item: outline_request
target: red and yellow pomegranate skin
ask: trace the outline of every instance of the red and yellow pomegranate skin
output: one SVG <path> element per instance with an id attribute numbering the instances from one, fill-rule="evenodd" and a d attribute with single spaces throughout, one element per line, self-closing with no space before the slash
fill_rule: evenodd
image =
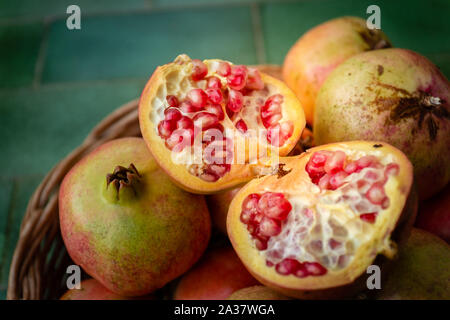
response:
<path id="1" fill-rule="evenodd" d="M 282 174 L 268 176 L 253 180 L 244 186 L 233 199 L 229 209 L 227 224 L 228 235 L 238 256 L 255 278 L 265 285 L 287 296 L 304 299 L 336 298 L 353 295 L 364 287 L 367 267 L 374 263 L 382 265 L 396 254 L 398 245 L 403 243 L 413 223 L 417 209 L 417 198 L 413 190 L 413 168 L 406 156 L 399 150 L 385 143 L 360 141 L 354 141 L 325 145 L 313 148 L 298 156 L 283 158 L 279 161 L 285 164 Z M 346 173 L 346 178 L 336 185 L 338 178 Z M 319 161 L 324 154 L 327 160 Z"/>
<path id="2" fill-rule="evenodd" d="M 226 300 L 291 300 L 291 298 L 284 296 L 277 292 L 270 289 L 270 288 L 260 285 L 249 287 L 238 290 L 229 296 Z"/>
<path id="3" fill-rule="evenodd" d="M 431 198 L 420 203 L 417 218 L 415 224 L 416 227 L 423 229 L 436 235 L 445 241 L 450 244 L 450 184 L 440 192 Z"/>
<path id="4" fill-rule="evenodd" d="M 156 161 L 177 185 L 190 192 L 204 194 L 214 193 L 231 188 L 248 181 L 258 174 L 254 172 L 252 162 L 258 161 L 261 150 L 266 150 L 265 157 L 277 152 L 283 156 L 288 154 L 297 142 L 305 125 L 304 113 L 300 103 L 293 92 L 282 82 L 251 67 L 237 65 L 217 59 L 200 61 L 180 54 L 173 62 L 157 68 L 143 90 L 139 105 L 139 119 L 142 135 Z M 225 154 L 230 154 L 231 160 L 218 164 L 214 161 L 207 165 L 203 152 L 210 142 L 205 141 L 205 135 L 211 130 L 236 133 L 233 137 L 227 137 Z M 186 153 L 193 155 L 196 138 L 200 141 L 201 163 L 186 162 Z M 253 139 L 248 132 L 267 132 L 266 140 Z M 202 123 L 201 134 L 195 132 L 195 128 L 199 128 Z M 253 147 L 258 152 L 252 154 Z M 182 140 L 181 146 L 175 144 Z M 240 144 L 244 149 L 237 149 Z M 281 133 L 276 137 L 275 132 Z M 243 157 L 240 162 L 239 156 Z"/>
<path id="5" fill-rule="evenodd" d="M 295 43 L 286 56 L 283 66 L 283 77 L 285 82 L 296 94 L 303 106 L 305 113 L 307 123 L 313 126 L 314 118 L 314 109 L 315 101 L 318 91 L 329 74 L 341 63 L 352 56 L 366 51 L 389 46 L 389 41 L 385 35 L 381 30 L 371 30 L 367 28 L 365 20 L 357 17 L 342 17 L 328 21 L 317 26 L 307 32 Z"/>
<path id="6" fill-rule="evenodd" d="M 385 141 L 406 153 L 413 165 L 420 200 L 425 200 L 443 189 L 450 181 L 450 167 L 448 159 L 450 158 L 450 83 L 435 65 L 424 57 L 410 50 L 394 48 L 366 52 L 350 58 L 331 73 L 321 88 L 317 97 L 315 109 L 314 140 L 317 145 L 342 141 L 361 140 L 372 140 Z"/>
<path id="7" fill-rule="evenodd" d="M 222 300 L 227 298 L 234 292 L 243 288 L 259 284 L 245 268 L 231 247 L 210 250 L 190 271 L 183 276 L 175 291 L 174 296 L 174 300 Z"/>
<path id="8" fill-rule="evenodd" d="M 141 296 L 151 292 L 184 273 L 199 259 L 206 247 L 209 240 L 211 227 L 209 214 L 203 197 L 190 194 L 176 187 L 158 166 L 149 153 L 145 143 L 142 138 L 124 138 L 108 142 L 100 146 L 74 166 L 63 180 L 59 195 L 59 215 L 62 236 L 70 257 L 91 276 L 112 292 L 125 296 Z M 134 165 L 140 176 L 127 175 L 127 179 L 120 180 L 121 184 L 131 183 L 116 190 L 115 181 L 107 185 L 107 176 L 118 166 L 128 167 Z"/>
<path id="9" fill-rule="evenodd" d="M 212 222 L 213 226 L 220 230 L 223 234 L 227 235 L 226 223 L 229 206 L 232 200 L 237 193 L 241 189 L 239 187 L 228 190 L 219 192 L 218 193 L 205 196 L 211 217 Z"/>
<path id="10" fill-rule="evenodd" d="M 81 289 L 76 289 L 68 290 L 59 300 L 129 300 L 134 298 L 122 296 L 112 292 L 100 284 L 97 280 L 93 279 L 88 279 L 81 282 Z M 138 297 L 138 299 L 152 300 L 154 298 L 151 296 L 146 296 L 142 297 Z"/>

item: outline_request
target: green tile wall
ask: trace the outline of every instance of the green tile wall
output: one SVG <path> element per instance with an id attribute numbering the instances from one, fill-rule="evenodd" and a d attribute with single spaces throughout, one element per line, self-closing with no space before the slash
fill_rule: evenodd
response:
<path id="1" fill-rule="evenodd" d="M 35 66 L 43 36 L 43 22 L 20 25 L 0 26 L 0 87 L 11 87 L 31 85 L 34 77 Z"/>
<path id="2" fill-rule="evenodd" d="M 78 81 L 124 77 L 133 77 L 148 78 L 157 66 L 171 61 L 180 53 L 186 53 L 196 58 L 217 57 L 247 63 L 256 63 L 256 58 L 252 32 L 250 10 L 246 8 L 220 8 L 194 9 L 145 14 L 137 14 L 120 16 L 87 18 L 82 21 L 82 30 L 72 31 L 67 30 L 65 23 L 61 21 L 53 24 L 50 31 L 47 61 L 43 75 L 43 82 Z"/>

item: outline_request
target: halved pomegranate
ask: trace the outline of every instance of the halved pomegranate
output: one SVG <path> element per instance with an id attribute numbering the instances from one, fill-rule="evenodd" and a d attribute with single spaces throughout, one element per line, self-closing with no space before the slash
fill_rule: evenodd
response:
<path id="1" fill-rule="evenodd" d="M 391 258 L 396 254 L 398 242 L 402 241 L 409 231 L 417 209 L 417 199 L 412 191 L 413 177 L 412 165 L 401 151 L 385 143 L 356 141 L 325 145 L 310 149 L 302 155 L 280 159 L 284 164 L 282 172 L 253 180 L 243 187 L 232 200 L 227 217 L 227 231 L 234 248 L 246 267 L 260 282 L 288 296 L 300 298 L 335 298 L 354 293 L 360 288 L 368 266 L 383 260 L 377 259 L 378 254 Z"/>
<path id="2" fill-rule="evenodd" d="M 294 147 L 300 136 L 305 125 L 304 113 L 300 103 L 291 90 L 282 82 L 259 71 L 255 68 L 219 60 L 191 60 L 187 55 L 180 55 L 171 63 L 157 68 L 147 84 L 142 94 L 139 106 L 139 119 L 142 134 L 159 165 L 181 186 L 189 191 L 199 193 L 210 193 L 225 189 L 247 181 L 259 173 L 251 169 L 261 159 L 277 155 L 286 156 Z"/>

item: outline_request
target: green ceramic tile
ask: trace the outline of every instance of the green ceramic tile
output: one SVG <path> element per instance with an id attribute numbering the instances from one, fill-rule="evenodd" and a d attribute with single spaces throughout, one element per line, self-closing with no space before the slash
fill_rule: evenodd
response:
<path id="1" fill-rule="evenodd" d="M 14 176 L 32 174 L 44 174 L 73 149 L 81 143 L 92 128 L 109 113 L 121 105 L 139 96 L 145 81 L 127 81 L 127 82 L 69 86 L 56 86 L 44 87 L 37 91 L 29 89 L 24 89 L 0 93 L 0 129 L 2 157 L 0 157 L 0 165 L 3 174 Z"/>
<path id="2" fill-rule="evenodd" d="M 215 5 L 232 4 L 241 3 L 239 4 L 246 3 L 254 3 L 261 2 L 261 0 L 153 0 L 153 4 L 155 7 L 162 6 L 172 6 L 185 5 L 183 6 L 190 5 Z"/>
<path id="3" fill-rule="evenodd" d="M 86 18 L 80 31 L 68 31 L 64 22 L 60 21 L 51 26 L 47 58 L 43 76 L 43 82 L 66 81 L 76 81 L 125 77 L 135 77 L 148 78 L 157 65 L 164 64 L 171 61 L 180 53 L 186 53 L 196 58 L 205 58 L 209 57 L 224 58 L 241 63 L 248 64 L 256 62 L 249 7 L 245 7 L 215 8 L 185 10 L 107 17 Z"/>
<path id="4" fill-rule="evenodd" d="M 2 265 L 1 260 L 4 247 L 6 237 L 8 222 L 8 215 L 10 207 L 13 187 L 11 179 L 3 178 L 0 177 L 0 269 Z M 0 278 L 0 290 L 7 288 L 2 286 L 3 284 Z"/>
<path id="5" fill-rule="evenodd" d="M 125 1 L 121 0 L 79 0 L 75 1 L 71 0 L 42 0 L 38 1 L 34 0 L 22 0 L 18 1 L 4 0 L 0 2 L 0 18 L 15 18 L 19 17 L 34 18 L 38 18 L 56 15 L 66 15 L 66 10 L 69 5 L 74 4 L 79 6 L 82 14 L 97 12 L 107 12 L 121 10 L 135 10 L 149 7 L 151 3 L 151 0 L 129 0 Z"/>
<path id="6" fill-rule="evenodd" d="M 262 6 L 261 11 L 267 56 L 268 61 L 272 63 L 282 63 L 285 55 L 289 49 L 302 34 L 314 26 L 333 18 L 345 15 L 353 15 L 365 18 L 368 5 L 375 4 L 370 0 L 365 0 L 356 2 L 351 0 L 322 0 L 318 1 L 305 1 L 297 3 L 269 3 Z M 392 1 L 385 0 L 375 2 L 381 8 L 381 26 L 390 38 L 395 46 L 409 48 L 421 53 L 450 52 L 450 43 L 448 39 L 450 28 L 448 21 L 448 12 L 450 12 L 450 4 L 449 0 L 413 1 Z"/>
<path id="7" fill-rule="evenodd" d="M 43 176 L 35 176 L 33 177 L 26 177 L 15 180 L 14 190 L 14 194 L 12 199 L 11 212 L 9 213 L 7 223 L 8 223 L 6 236 L 2 248 L 0 259 L 0 283 L 1 289 L 6 289 L 7 286 L 9 270 L 11 261 L 19 235 L 20 226 L 29 200 L 36 188 L 42 180 Z"/>
<path id="8" fill-rule="evenodd" d="M 0 26 L 0 87 L 6 87 L 23 86 L 31 84 L 33 80 L 35 65 L 38 55 L 43 33 L 43 25 L 40 23 L 32 24 L 8 26 Z"/>

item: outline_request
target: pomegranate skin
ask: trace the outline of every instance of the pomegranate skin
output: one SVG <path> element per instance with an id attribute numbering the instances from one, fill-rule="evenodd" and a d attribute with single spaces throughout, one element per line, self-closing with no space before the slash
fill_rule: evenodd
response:
<path id="1" fill-rule="evenodd" d="M 174 296 L 174 300 L 223 300 L 227 298 L 234 292 L 240 289 L 259 284 L 257 280 L 253 278 L 243 265 L 234 251 L 232 247 L 227 247 L 208 252 L 197 265 L 186 274 L 183 277 L 177 287 Z"/>
<path id="2" fill-rule="evenodd" d="M 414 172 L 420 200 L 427 199 L 441 190 L 450 180 L 450 103 L 450 83 L 436 66 L 424 57 L 414 52 L 403 49 L 383 49 L 360 54 L 349 59 L 333 71 L 323 85 L 316 100 L 314 131 L 314 138 L 317 145 L 356 139 L 365 140 L 377 140 L 387 142 L 403 151 L 414 165 Z"/>
<path id="3" fill-rule="evenodd" d="M 107 289 L 103 286 L 95 279 L 88 279 L 81 282 L 81 289 L 76 289 L 68 290 L 59 300 L 130 300 L 130 298 L 116 294 Z M 138 297 L 138 299 L 151 300 L 154 298 L 151 296 L 147 296 L 143 297 Z"/>
<path id="4" fill-rule="evenodd" d="M 420 203 L 418 215 L 416 221 L 416 227 L 423 229 L 438 236 L 450 244 L 450 183 L 446 188 L 432 198 Z"/>
<path id="5" fill-rule="evenodd" d="M 112 292 L 124 296 L 142 296 L 154 291 L 187 271 L 200 257 L 206 248 L 210 235 L 211 224 L 209 214 L 203 197 L 187 193 L 174 185 L 160 169 L 150 154 L 143 139 L 139 138 L 124 138 L 108 142 L 100 146 L 74 166 L 63 180 L 59 195 L 59 214 L 62 237 L 70 257 L 91 276 Z M 128 167 L 132 162 L 141 176 L 130 179 L 134 190 L 127 187 L 120 189 L 119 194 L 113 181 L 108 188 L 106 176 L 118 165 Z"/>
<path id="6" fill-rule="evenodd" d="M 377 48 L 390 47 L 389 41 L 385 34 L 380 30 L 371 30 L 367 28 L 365 19 L 357 17 L 340 17 L 321 24 L 311 29 L 302 36 L 292 47 L 289 51 L 285 59 L 283 66 L 283 77 L 288 86 L 293 90 L 301 102 L 303 106 L 307 123 L 313 125 L 314 109 L 315 99 L 320 88 L 327 77 L 337 66 L 347 59 L 357 54 Z"/>
<path id="7" fill-rule="evenodd" d="M 205 197 L 207 202 L 213 225 L 215 227 L 219 230 L 226 235 L 227 233 L 226 226 L 226 222 L 229 206 L 236 193 L 240 190 L 240 186 L 226 191 L 220 192 L 216 194 L 208 195 Z"/>
<path id="8" fill-rule="evenodd" d="M 274 291 L 267 287 L 260 285 L 250 287 L 241 289 L 235 292 L 228 297 L 227 300 L 291 300 L 291 298 L 282 295 L 275 291 Z"/>

